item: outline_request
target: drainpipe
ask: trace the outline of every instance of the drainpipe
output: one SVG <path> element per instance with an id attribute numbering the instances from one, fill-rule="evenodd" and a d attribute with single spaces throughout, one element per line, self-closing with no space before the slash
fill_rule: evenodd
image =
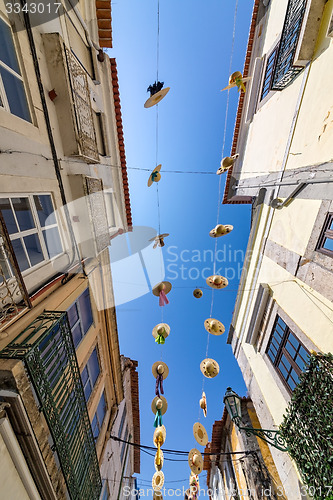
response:
<path id="1" fill-rule="evenodd" d="M 122 473 L 121 476 L 119 489 L 117 499 L 118 500 L 120 499 L 121 490 L 122 488 L 122 484 L 124 476 L 126 461 L 127 463 L 127 458 L 129 447 L 129 443 L 127 443 L 127 445 L 124 460 L 122 469 Z M 130 433 L 128 441 L 131 441 L 132 436 Z"/>

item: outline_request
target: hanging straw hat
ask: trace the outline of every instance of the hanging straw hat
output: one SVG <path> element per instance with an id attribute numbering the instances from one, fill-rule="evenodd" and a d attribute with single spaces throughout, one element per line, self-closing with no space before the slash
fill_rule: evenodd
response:
<path id="1" fill-rule="evenodd" d="M 202 361 L 200 365 L 200 369 L 203 374 L 206 378 L 214 378 L 219 372 L 219 366 L 217 362 L 213 359 L 209 358 L 207 358 Z"/>
<path id="2" fill-rule="evenodd" d="M 197 288 L 193 291 L 193 294 L 196 299 L 197 298 L 201 298 L 203 295 L 203 293 L 201 289 Z"/>
<path id="3" fill-rule="evenodd" d="M 206 446 L 208 442 L 208 435 L 204 427 L 201 423 L 198 422 L 193 425 L 193 431 L 194 437 L 199 444 L 203 446 Z"/>
<path id="4" fill-rule="evenodd" d="M 156 377 L 162 373 L 164 381 L 166 379 L 169 373 L 169 369 L 166 363 L 165 363 L 161 361 L 156 361 L 152 366 L 152 371 L 154 378 L 158 378 Z"/>
<path id="5" fill-rule="evenodd" d="M 203 411 L 205 418 L 207 415 L 207 402 L 205 392 L 202 392 L 202 396 L 199 402 L 200 407 Z"/>
<path id="6" fill-rule="evenodd" d="M 156 166 L 150 175 L 148 181 L 148 187 L 150 187 L 153 183 L 154 182 L 160 182 L 158 181 L 162 178 L 161 177 L 160 171 L 162 166 L 160 163 L 158 166 Z"/>
<path id="7" fill-rule="evenodd" d="M 205 320 L 204 325 L 206 330 L 210 333 L 214 335 L 220 335 L 224 333 L 225 332 L 225 328 L 223 324 L 219 321 L 215 319 L 211 318 L 209 318 Z"/>
<path id="8" fill-rule="evenodd" d="M 153 439 L 153 441 L 156 448 L 157 446 L 157 440 L 159 437 L 161 446 L 164 444 L 166 437 L 166 429 L 164 425 L 157 427 L 154 432 Z"/>
<path id="9" fill-rule="evenodd" d="M 203 459 L 201 454 L 199 450 L 192 448 L 188 455 L 188 461 L 191 471 L 195 474 L 199 474 L 202 472 L 203 468 Z"/>
<path id="10" fill-rule="evenodd" d="M 164 339 L 167 338 L 170 333 L 170 327 L 168 324 L 164 323 L 160 323 L 153 328 L 152 333 L 153 337 L 156 339 L 160 336 L 162 336 Z"/>
<path id="11" fill-rule="evenodd" d="M 245 88 L 244 83 L 245 82 L 251 79 L 251 77 L 243 77 L 242 73 L 239 71 L 235 71 L 237 72 L 232 73 L 229 78 L 229 85 L 222 89 L 222 91 L 230 89 L 234 87 L 238 87 L 238 92 L 241 88 L 243 92 L 245 92 Z"/>
<path id="12" fill-rule="evenodd" d="M 157 246 L 161 247 L 165 246 L 164 237 L 165 239 L 168 235 L 169 237 L 169 233 L 162 233 L 164 234 L 159 234 L 155 237 L 150 239 L 149 241 L 155 241 L 153 248 L 154 250 Z"/>
<path id="13" fill-rule="evenodd" d="M 163 500 L 163 496 L 161 492 L 159 491 L 154 491 L 153 498 L 153 500 Z"/>
<path id="14" fill-rule="evenodd" d="M 169 92 L 170 88 L 171 87 L 168 87 L 164 88 L 152 95 L 147 99 L 144 105 L 145 108 L 149 108 L 159 103 L 166 95 Z"/>
<path id="15" fill-rule="evenodd" d="M 154 460 L 154 464 L 155 468 L 156 471 L 160 471 L 162 469 L 164 462 L 164 457 L 163 452 L 164 451 L 160 450 L 160 465 L 157 465 L 157 452 L 156 452 Z"/>
<path id="16" fill-rule="evenodd" d="M 225 235 L 229 233 L 233 230 L 233 226 L 231 225 L 227 225 L 217 224 L 215 228 L 211 230 L 209 234 L 210 236 L 216 238 Z"/>
<path id="17" fill-rule="evenodd" d="M 220 167 L 217 171 L 216 174 L 219 175 L 223 173 L 233 166 L 234 163 L 237 158 L 238 158 L 239 154 L 237 153 L 230 157 L 227 157 L 229 156 L 223 158 L 221 161 Z"/>
<path id="18" fill-rule="evenodd" d="M 228 285 L 228 281 L 227 278 L 224 277 L 219 275 L 212 275 L 206 279 L 206 283 L 212 288 L 217 289 L 221 289 L 227 286 Z"/>
<path id="19" fill-rule="evenodd" d="M 153 476 L 152 481 L 152 485 L 154 492 L 159 491 L 163 488 L 164 480 L 164 475 L 162 471 L 156 471 Z"/>
<path id="20" fill-rule="evenodd" d="M 166 398 L 163 396 L 160 397 L 156 396 L 152 401 L 151 407 L 152 411 L 154 414 L 154 416 L 159 408 L 161 410 L 161 414 L 164 415 L 167 410 L 168 405 L 167 402 Z"/>
<path id="21" fill-rule="evenodd" d="M 164 281 L 159 283 L 153 287 L 152 291 L 155 296 L 159 296 L 160 292 L 163 291 L 164 291 L 165 294 L 167 294 L 171 291 L 172 287 L 172 285 L 171 283 L 167 281 Z"/>

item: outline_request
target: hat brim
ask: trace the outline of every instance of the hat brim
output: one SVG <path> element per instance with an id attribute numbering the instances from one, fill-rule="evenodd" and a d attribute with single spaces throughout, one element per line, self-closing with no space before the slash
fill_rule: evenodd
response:
<path id="1" fill-rule="evenodd" d="M 224 173 L 232 167 L 232 165 L 228 166 L 230 167 L 221 167 L 223 166 L 219 167 L 219 168 L 216 173 L 218 175 L 220 175 Z"/>
<path id="2" fill-rule="evenodd" d="M 221 90 L 221 91 L 228 90 L 236 86 L 236 83 L 231 83 L 233 84 L 230 84 L 224 88 L 222 89 Z"/>
<path id="3" fill-rule="evenodd" d="M 208 442 L 208 435 L 206 430 L 202 424 L 198 422 L 196 422 L 193 426 L 193 431 L 194 437 L 198 443 L 202 446 L 206 446 Z M 201 435 L 202 432 L 202 437 L 200 437 Z"/>
<path id="4" fill-rule="evenodd" d="M 154 181 L 152 180 L 152 176 L 153 172 L 160 172 L 162 165 L 160 164 L 154 168 L 150 175 L 147 183 L 148 187 L 152 187 L 150 186 L 154 183 L 152 182 L 160 182 L 158 181 Z"/>
<path id="5" fill-rule="evenodd" d="M 161 291 L 161 285 L 164 284 L 165 286 L 165 288 L 163 290 L 165 294 L 168 294 L 170 292 L 172 288 L 172 284 L 171 283 L 167 281 L 164 281 L 159 283 L 153 287 L 152 292 L 155 296 L 159 296 L 159 295 Z"/>
<path id="6" fill-rule="evenodd" d="M 203 468 L 203 461 L 202 456 L 199 450 L 198 450 L 194 448 L 192 449 L 191 449 L 188 456 L 188 460 L 189 466 L 191 470 L 194 474 L 199 474 L 202 472 Z M 195 454 L 199 455 L 199 465 L 195 466 L 192 462 L 193 457 Z"/>
<path id="7" fill-rule="evenodd" d="M 166 379 L 169 373 L 169 369 L 166 363 L 165 363 L 161 361 L 156 361 L 152 366 L 152 372 L 154 377 L 156 378 L 159 374 L 157 371 L 157 369 L 158 365 L 162 364 L 164 366 L 163 379 Z"/>
<path id="8" fill-rule="evenodd" d="M 145 108 L 149 108 L 155 105 L 156 105 L 166 96 L 170 89 L 170 87 L 167 87 L 162 89 L 153 95 L 149 97 L 146 101 L 144 105 Z"/>
<path id="9" fill-rule="evenodd" d="M 156 436 L 159 431 L 161 431 L 163 436 L 163 443 L 162 443 L 163 445 L 166 439 L 166 429 L 164 425 L 157 427 L 154 432 L 153 438 L 153 442 L 155 446 L 156 447 L 157 447 L 157 443 L 155 442 L 156 440 Z"/>
<path id="10" fill-rule="evenodd" d="M 221 284 L 218 284 L 218 285 L 214 283 L 214 276 L 211 276 L 206 279 L 206 281 L 207 285 L 215 289 L 221 289 L 226 287 L 227 285 L 228 287 L 228 279 L 222 276 L 222 280 Z"/>
<path id="11" fill-rule="evenodd" d="M 158 492 L 159 491 L 163 488 L 164 482 L 164 475 L 162 471 L 156 471 L 153 476 L 152 480 L 152 484 L 153 490 Z"/>
<path id="12" fill-rule="evenodd" d="M 225 332 L 225 328 L 223 324 L 219 321 L 213 318 L 210 318 L 205 320 L 204 325 L 205 329 L 210 333 L 217 336 L 221 335 Z M 210 324 L 211 321 L 217 321 L 218 327 L 218 331 L 215 331 L 211 329 Z"/>
<path id="13" fill-rule="evenodd" d="M 200 369 L 203 374 L 206 378 L 213 378 L 218 375 L 219 371 L 219 367 L 218 363 L 214 360 L 209 358 L 205 358 L 200 364 Z M 214 368 L 214 372 L 212 374 L 207 372 L 206 369 L 206 365 L 209 361 L 213 363 Z"/>
<path id="14" fill-rule="evenodd" d="M 161 399 L 163 403 L 161 410 L 161 414 L 163 415 L 166 413 L 168 406 L 168 404 L 166 399 L 164 396 L 160 396 L 160 398 L 157 395 L 153 400 L 151 406 L 152 411 L 154 414 L 155 415 L 157 411 L 156 404 L 157 400 L 160 399 Z"/>
<path id="15" fill-rule="evenodd" d="M 166 338 L 169 336 L 170 331 L 170 327 L 168 324 L 164 323 L 160 323 L 153 328 L 152 333 L 152 334 L 155 339 L 157 338 L 159 334 L 157 332 L 158 327 L 162 326 L 163 328 L 164 326 L 165 333 L 162 334 L 163 337 Z"/>

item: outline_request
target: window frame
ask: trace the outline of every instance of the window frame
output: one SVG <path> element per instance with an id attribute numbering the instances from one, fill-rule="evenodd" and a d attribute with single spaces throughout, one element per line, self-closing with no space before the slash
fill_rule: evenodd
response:
<path id="1" fill-rule="evenodd" d="M 258 94 L 258 101 L 257 110 L 268 101 L 276 91 L 272 89 L 272 84 L 274 76 L 274 72 L 277 60 L 277 58 L 280 42 L 280 37 L 273 45 L 271 49 L 265 56 L 264 66 L 263 68 L 261 81 L 259 86 L 260 90 Z M 271 71 L 270 79 L 269 84 L 269 89 L 267 93 L 264 97 L 262 97 L 264 84 L 265 84 L 268 61 L 275 51 L 275 54 Z"/>
<path id="2" fill-rule="evenodd" d="M 72 337 L 75 349 L 77 350 L 85 336 L 87 335 L 91 327 L 95 325 L 94 318 L 93 310 L 91 300 L 91 296 L 89 287 L 87 287 L 76 299 L 75 301 L 71 303 L 66 312 L 68 313 L 70 309 L 76 305 L 78 316 L 78 318 L 73 325 L 74 326 L 70 326 Z M 88 290 L 90 306 L 92 318 L 92 321 L 88 328 L 86 332 L 84 333 L 82 322 L 81 312 L 80 299 L 87 291 Z M 74 329 L 79 325 L 80 326 L 81 336 L 79 343 L 75 346 L 74 338 L 73 337 L 73 333 Z M 70 325 L 69 315 L 68 319 L 69 325 Z"/>
<path id="3" fill-rule="evenodd" d="M 94 389 L 98 384 L 98 380 L 100 379 L 101 373 L 101 362 L 98 348 L 97 344 L 96 344 L 91 352 L 91 353 L 85 365 L 84 366 L 80 375 L 84 393 L 85 395 L 85 389 L 88 382 L 90 383 L 91 389 L 88 399 L 86 399 L 86 401 L 87 405 L 94 391 Z M 92 380 L 92 376 L 90 372 L 89 361 L 95 350 L 96 350 L 98 364 L 99 368 L 99 372 L 95 382 L 93 385 Z M 87 371 L 88 377 L 86 382 L 84 383 L 82 379 L 82 375 L 85 369 L 87 369 Z"/>
<path id="4" fill-rule="evenodd" d="M 2 108 L 13 116 L 19 119 L 23 120 L 28 123 L 33 123 L 32 111 L 29 99 L 27 88 L 25 81 L 23 67 L 17 42 L 11 23 L 5 18 L 0 14 L 0 21 L 4 22 L 8 27 L 10 31 L 11 36 L 11 40 L 20 72 L 21 74 L 18 73 L 1 60 L 0 61 L 0 67 L 4 68 L 7 71 L 13 76 L 22 82 L 26 102 L 29 115 L 29 119 L 23 118 L 16 114 L 11 111 L 5 88 L 2 77 L 0 72 L 0 102 L 2 102 L 2 106 L 0 103 L 0 109 Z"/>
<path id="5" fill-rule="evenodd" d="M 333 240 L 333 229 L 329 229 L 329 228 L 333 222 L 333 212 L 329 212 L 326 216 L 325 221 L 321 230 L 319 238 L 316 247 L 316 251 L 317 251 L 321 253 L 330 257 L 333 257 L 333 250 L 331 250 L 324 248 L 324 244 L 327 238 Z"/>
<path id="6" fill-rule="evenodd" d="M 100 398 L 95 412 L 92 419 L 91 424 L 93 435 L 94 435 L 93 421 L 96 418 L 98 433 L 97 437 L 93 436 L 96 443 L 98 439 L 99 438 L 102 427 L 105 420 L 106 415 L 108 408 L 106 397 L 105 390 L 103 390 Z M 105 405 L 104 414 L 102 422 L 99 421 L 98 414 L 98 408 L 102 401 L 102 397 L 104 397 L 104 401 Z"/>
<path id="7" fill-rule="evenodd" d="M 11 242 L 18 240 L 20 241 L 27 261 L 30 266 L 23 271 L 21 271 L 22 277 L 57 259 L 64 254 L 64 242 L 62 232 L 60 228 L 59 220 L 52 193 L 48 192 L 38 192 L 36 193 L 1 193 L 0 199 L 9 199 L 10 205 L 16 226 L 18 230 L 14 233 L 9 234 Z M 21 230 L 19 224 L 13 204 L 12 199 L 25 198 L 28 200 L 30 206 L 30 210 L 35 227 L 27 230 Z M 55 223 L 48 225 L 42 225 L 39 219 L 38 212 L 34 199 L 35 196 L 49 196 L 54 210 Z M 31 260 L 27 250 L 21 240 L 28 236 L 34 235 L 35 233 L 38 237 L 39 243 L 41 247 L 43 257 L 42 261 L 34 265 L 31 265 Z M 57 227 L 61 246 L 61 252 L 50 258 L 43 231 L 56 228 Z M 9 268 L 11 273 L 10 277 L 14 277 L 13 273 L 8 260 Z"/>
<path id="8" fill-rule="evenodd" d="M 277 313 L 274 322 L 273 326 L 267 345 L 265 349 L 265 354 L 269 360 L 275 371 L 278 375 L 289 395 L 293 394 L 293 390 L 288 383 L 289 378 L 293 378 L 290 376 L 293 369 L 298 377 L 303 372 L 292 357 L 286 348 L 286 345 L 289 338 L 290 334 L 296 339 L 298 346 L 295 350 L 296 356 L 297 357 L 301 348 L 303 348 L 309 356 L 310 352 L 309 351 L 299 338 L 282 317 Z M 284 323 L 285 327 L 281 341 L 279 346 L 278 346 L 276 355 L 274 361 L 273 361 L 269 355 L 270 347 L 274 339 L 274 334 L 277 330 L 275 329 L 280 319 Z M 287 379 L 284 375 L 279 367 L 283 354 L 291 366 L 288 372 Z M 305 362 L 308 360 L 304 360 Z"/>

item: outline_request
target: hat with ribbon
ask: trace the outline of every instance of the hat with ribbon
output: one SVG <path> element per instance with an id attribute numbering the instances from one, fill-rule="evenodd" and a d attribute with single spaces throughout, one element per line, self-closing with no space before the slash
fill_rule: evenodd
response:
<path id="1" fill-rule="evenodd" d="M 200 369 L 203 374 L 206 378 L 214 378 L 219 372 L 219 366 L 217 362 L 213 359 L 209 358 L 207 358 L 202 361 L 200 365 Z"/>
<path id="2" fill-rule="evenodd" d="M 199 402 L 200 407 L 203 411 L 204 416 L 206 417 L 207 415 L 207 402 L 205 392 L 202 392 L 202 396 Z"/>
<path id="3" fill-rule="evenodd" d="M 227 286 L 228 285 L 228 281 L 227 278 L 224 277 L 219 275 L 212 275 L 206 279 L 206 283 L 212 288 L 217 289 L 221 289 Z"/>
<path id="4" fill-rule="evenodd" d="M 157 427 L 162 426 L 162 415 L 164 415 L 167 410 L 167 402 L 166 398 L 162 396 L 160 397 L 156 396 L 153 400 L 151 406 L 152 410 L 155 415 L 154 427 Z"/>
<path id="5" fill-rule="evenodd" d="M 156 285 L 155 286 L 152 290 L 152 292 L 155 296 L 159 296 L 159 304 L 160 306 L 164 306 L 165 304 L 169 304 L 169 301 L 166 296 L 171 290 L 172 286 L 170 282 L 166 281 L 163 281 Z"/>
<path id="6" fill-rule="evenodd" d="M 159 491 L 163 488 L 164 480 L 164 475 L 162 471 L 156 471 L 153 476 L 152 481 L 152 485 L 154 492 Z"/>
<path id="7" fill-rule="evenodd" d="M 220 335 L 224 333 L 225 332 L 225 328 L 223 324 L 219 321 L 215 319 L 211 318 L 209 318 L 205 320 L 204 325 L 205 329 L 210 333 L 214 335 Z"/>
<path id="8" fill-rule="evenodd" d="M 197 422 L 193 425 L 193 433 L 196 440 L 200 445 L 205 446 L 208 442 L 208 435 L 204 427 L 201 423 Z"/>
<path id="9" fill-rule="evenodd" d="M 144 105 L 145 108 L 149 108 L 159 103 L 165 96 L 169 91 L 171 87 L 167 87 L 163 89 L 164 82 L 155 81 L 153 85 L 151 85 L 147 88 L 147 92 L 150 92 L 150 96 L 146 101 Z"/>
<path id="10" fill-rule="evenodd" d="M 199 450 L 198 450 L 194 448 L 192 449 L 191 449 L 188 455 L 188 461 L 191 471 L 195 474 L 199 474 L 202 472 L 203 468 L 203 459 L 201 454 Z"/>
<path id="11" fill-rule="evenodd" d="M 231 74 L 229 78 L 229 85 L 226 87 L 222 89 L 222 91 L 236 87 L 238 88 L 238 93 L 241 89 L 245 94 L 246 90 L 244 83 L 245 82 L 251 79 L 251 77 L 247 77 L 243 78 L 243 74 L 239 71 L 237 71 Z"/>
<path id="12" fill-rule="evenodd" d="M 215 228 L 211 230 L 209 234 L 210 236 L 215 238 L 220 237 L 229 233 L 233 230 L 233 226 L 231 225 L 227 225 L 217 224 Z"/>
<path id="13" fill-rule="evenodd" d="M 152 333 L 153 337 L 155 338 L 155 342 L 159 344 L 164 344 L 165 342 L 166 337 L 169 335 L 170 331 L 170 327 L 168 324 L 164 323 L 160 323 L 153 328 Z"/>
<path id="14" fill-rule="evenodd" d="M 154 432 L 153 439 L 154 444 L 157 448 L 156 460 L 156 464 L 159 466 L 161 463 L 161 447 L 164 443 L 166 438 L 166 430 L 164 425 L 157 427 Z"/>
<path id="15" fill-rule="evenodd" d="M 236 159 L 238 158 L 239 154 L 237 153 L 229 157 L 228 156 L 223 158 L 221 161 L 220 166 L 216 173 L 218 175 L 219 175 L 225 172 L 230 169 L 233 165 Z"/>
<path id="16" fill-rule="evenodd" d="M 159 361 L 161 362 L 155 362 L 152 367 L 152 372 L 154 376 L 156 379 L 155 392 L 156 396 L 160 397 L 160 393 L 164 394 L 163 384 L 163 380 L 167 378 L 169 371 L 168 367 L 166 363 Z"/>
<path id="17" fill-rule="evenodd" d="M 161 176 L 160 171 L 162 166 L 160 163 L 159 165 L 155 167 L 153 171 L 150 175 L 148 181 L 148 187 L 150 187 L 153 183 L 154 182 L 159 182 L 161 178 Z"/>
<path id="18" fill-rule="evenodd" d="M 160 450 L 160 458 L 159 456 L 160 461 L 159 466 L 157 463 L 158 453 L 157 451 L 155 455 L 154 462 L 155 470 L 158 471 L 162 469 L 164 462 L 164 457 L 163 452 L 164 451 Z"/>
<path id="19" fill-rule="evenodd" d="M 201 298 L 203 295 L 203 293 L 201 289 L 198 288 L 193 291 L 193 296 L 196 298 Z"/>

